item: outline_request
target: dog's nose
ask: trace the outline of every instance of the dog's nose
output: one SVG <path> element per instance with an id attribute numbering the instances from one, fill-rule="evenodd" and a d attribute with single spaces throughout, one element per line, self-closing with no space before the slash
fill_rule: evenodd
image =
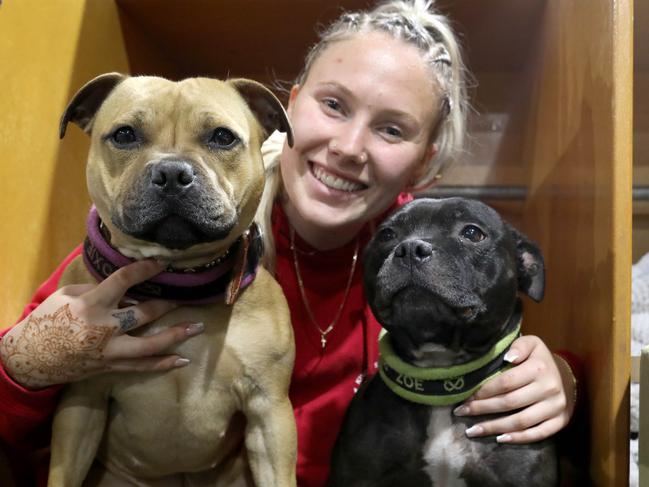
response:
<path id="1" fill-rule="evenodd" d="M 417 239 L 411 239 L 400 243 L 395 249 L 394 254 L 396 258 L 403 259 L 407 262 L 412 263 L 418 263 L 427 261 L 433 254 L 433 247 L 430 243 Z"/>
<path id="2" fill-rule="evenodd" d="M 167 194 L 177 194 L 187 189 L 193 185 L 196 177 L 193 167 L 186 162 L 173 160 L 171 161 L 162 161 L 152 166 L 151 173 L 151 183 L 155 189 L 163 192 Z"/>

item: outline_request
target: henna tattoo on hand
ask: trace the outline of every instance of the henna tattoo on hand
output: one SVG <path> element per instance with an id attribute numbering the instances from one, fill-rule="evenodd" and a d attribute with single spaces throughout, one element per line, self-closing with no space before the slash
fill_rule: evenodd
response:
<path id="1" fill-rule="evenodd" d="M 119 327 L 122 332 L 126 332 L 136 327 L 137 325 L 137 320 L 135 317 L 135 312 L 132 310 L 127 310 L 111 314 L 112 316 L 118 319 L 119 323 Z"/>
<path id="2" fill-rule="evenodd" d="M 97 361 L 103 359 L 103 350 L 115 331 L 115 326 L 106 326 L 90 325 L 73 316 L 67 303 L 53 313 L 40 316 L 29 316 L 20 334 L 15 335 L 7 334 L 0 343 L 0 351 L 6 370 L 14 380 L 28 387 L 37 388 L 59 383 L 63 383 L 83 377 Z"/>

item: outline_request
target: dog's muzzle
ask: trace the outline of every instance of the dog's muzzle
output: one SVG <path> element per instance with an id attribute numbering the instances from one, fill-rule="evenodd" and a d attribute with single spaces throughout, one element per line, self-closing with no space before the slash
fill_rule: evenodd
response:
<path id="1" fill-rule="evenodd" d="M 150 164 L 140 178 L 134 184 L 127 199 L 124 203 L 121 214 L 112 216 L 113 223 L 123 232 L 139 239 L 156 243 L 171 249 L 185 249 L 197 244 L 216 241 L 226 238 L 237 223 L 237 214 L 222 199 L 204 174 L 196 169 L 190 162 L 180 159 L 167 159 Z"/>

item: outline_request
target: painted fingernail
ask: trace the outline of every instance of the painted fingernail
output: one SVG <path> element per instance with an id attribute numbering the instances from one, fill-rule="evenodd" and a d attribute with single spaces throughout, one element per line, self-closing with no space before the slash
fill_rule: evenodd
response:
<path id="1" fill-rule="evenodd" d="M 139 301 L 134 299 L 125 297 L 125 298 L 122 299 L 122 303 L 126 305 L 135 305 L 139 304 Z"/>
<path id="2" fill-rule="evenodd" d="M 463 405 L 456 407 L 453 412 L 455 416 L 464 416 L 468 414 L 469 413 L 469 409 L 467 406 Z"/>
<path id="3" fill-rule="evenodd" d="M 204 330 L 204 325 L 201 321 L 197 323 L 193 323 L 187 326 L 185 330 L 185 331 L 188 336 L 192 336 L 196 335 L 200 333 Z"/>
<path id="4" fill-rule="evenodd" d="M 175 363 L 176 368 L 177 367 L 180 367 L 185 366 L 190 363 L 190 360 L 186 358 L 178 358 Z"/>
<path id="5" fill-rule="evenodd" d="M 507 362 L 512 363 L 519 357 L 518 353 L 515 351 L 508 351 L 505 355 L 503 359 Z"/>
<path id="6" fill-rule="evenodd" d="M 503 434 L 496 437 L 496 441 L 499 443 L 507 443 L 512 441 L 512 439 L 511 435 L 507 434 Z"/>
<path id="7" fill-rule="evenodd" d="M 466 430 L 465 433 L 467 437 L 472 437 L 480 435 L 484 433 L 484 429 L 480 426 L 478 425 L 474 425 Z"/>

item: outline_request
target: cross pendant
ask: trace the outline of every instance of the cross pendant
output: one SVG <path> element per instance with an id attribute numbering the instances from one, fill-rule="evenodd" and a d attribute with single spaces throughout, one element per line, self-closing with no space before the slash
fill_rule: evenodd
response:
<path id="1" fill-rule="evenodd" d="M 321 340 L 322 348 L 324 351 L 327 342 L 326 338 L 324 334 L 321 334 Z"/>

